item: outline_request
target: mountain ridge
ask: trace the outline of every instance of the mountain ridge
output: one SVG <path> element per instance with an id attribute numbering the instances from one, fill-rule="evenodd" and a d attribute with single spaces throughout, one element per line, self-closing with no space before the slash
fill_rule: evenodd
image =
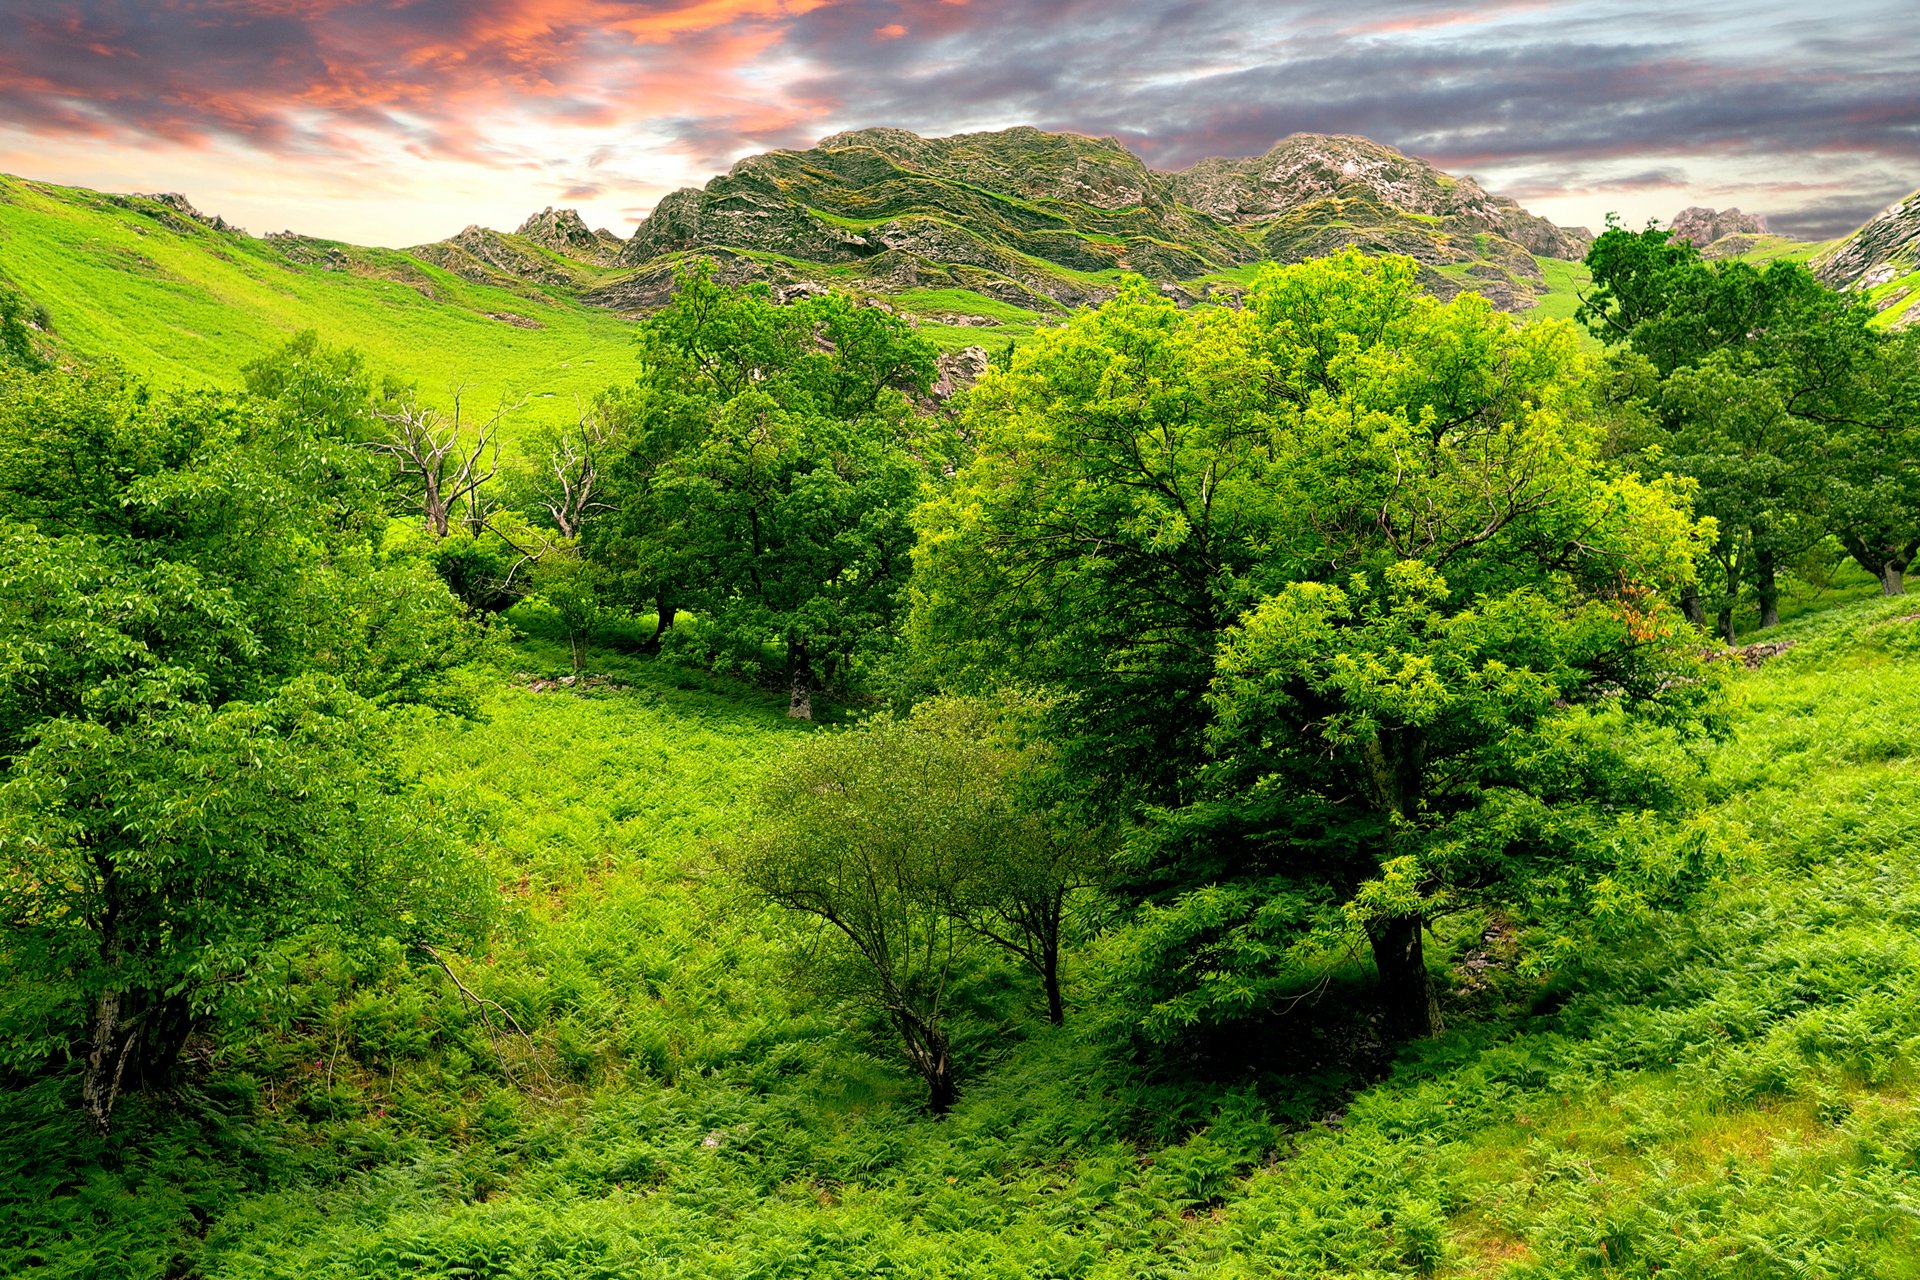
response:
<path id="1" fill-rule="evenodd" d="M 636 227 L 619 258 L 635 274 L 601 293 L 602 304 L 639 309 L 662 302 L 674 269 L 690 254 L 727 255 L 727 275 L 783 283 L 824 276 L 890 293 L 930 288 L 968 291 L 1043 314 L 1110 296 L 1119 272 L 1141 273 L 1187 301 L 1236 285 L 1231 274 L 1263 261 L 1291 262 L 1347 247 L 1408 254 L 1421 262 L 1426 285 L 1443 296 L 1478 287 L 1499 305 L 1523 310 L 1546 289 L 1537 256 L 1577 260 L 1592 237 L 1583 229 L 1563 229 L 1466 179 L 1369 140 L 1349 135 L 1293 134 L 1257 157 L 1206 159 L 1179 171 L 1157 171 L 1115 140 L 1022 127 L 928 139 L 901 129 L 871 128 L 828 135 L 810 148 L 749 155 L 702 186 L 674 190 Z"/>

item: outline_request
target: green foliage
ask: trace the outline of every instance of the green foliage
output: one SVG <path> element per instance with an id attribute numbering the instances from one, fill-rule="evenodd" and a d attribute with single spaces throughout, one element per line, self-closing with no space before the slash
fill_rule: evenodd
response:
<path id="1" fill-rule="evenodd" d="M 664 628 L 679 607 L 694 608 L 724 650 L 777 645 L 795 716 L 810 717 L 813 687 L 836 688 L 887 639 L 910 559 L 912 514 L 926 464 L 911 448 L 917 441 L 909 393 L 923 393 L 931 377 L 932 353 L 898 317 L 835 293 L 779 306 L 762 287 L 725 288 L 703 267 L 680 276 L 674 303 L 642 326 L 642 378 L 602 411 L 620 424 L 626 453 L 613 463 L 606 500 L 618 510 L 589 527 L 588 553 L 627 579 L 638 600 L 652 599 Z"/>
<path id="2" fill-rule="evenodd" d="M 1150 976 L 1145 1024 L 1162 1030 L 1260 1012 L 1278 983 L 1298 984 L 1285 934 L 1304 931 L 1329 911 L 1370 937 L 1398 1028 L 1423 1033 L 1432 1023 L 1419 935 L 1457 881 L 1510 900 L 1540 865 L 1502 851 L 1567 838 L 1577 825 L 1522 817 L 1642 791 L 1588 744 L 1621 725 L 1572 726 L 1591 702 L 1601 722 L 1677 716 L 1698 690 L 1686 641 L 1654 594 L 1690 580 L 1692 527 L 1679 489 L 1607 470 L 1587 369 L 1565 325 L 1514 326 L 1473 295 L 1442 305 L 1418 292 L 1413 261 L 1346 255 L 1258 275 L 1241 310 L 1183 313 L 1142 286 L 1038 345 L 970 400 L 978 455 L 923 515 L 915 621 L 921 645 L 946 655 L 950 681 L 1032 680 L 1057 695 L 1065 757 L 1156 817 L 1134 842 L 1132 898 L 1150 907 L 1134 972 Z M 1457 877 L 1426 858 L 1461 858 Z"/>
<path id="3" fill-rule="evenodd" d="M 781 329 L 794 311 L 715 294 L 709 336 L 652 349 L 683 364 L 620 395 L 631 507 L 584 523 L 595 559 L 495 564 L 493 542 L 390 519 L 362 430 L 378 391 L 352 355 L 301 339 L 256 364 L 249 397 L 156 395 L 117 375 L 0 374 L 0 479 L 9 515 L 0 560 L 0 1045 L 0 1272 L 60 1276 L 1025 1276 L 1911 1275 L 1920 1252 L 1912 1194 L 1920 1036 L 1913 766 L 1920 631 L 1898 601 L 1798 618 L 1766 668 L 1700 667 L 1659 598 L 1687 584 L 1685 483 L 1643 483 L 1612 468 L 1678 422 L 1717 457 L 1779 425 L 1787 345 L 1701 357 L 1664 382 L 1646 359 L 1585 367 L 1557 325 L 1518 335 L 1478 307 L 1418 300 L 1402 265 L 1345 262 L 1262 280 L 1246 312 L 1178 312 L 1143 290 L 1005 363 L 959 424 L 983 460 L 940 480 L 953 441 L 898 418 L 918 493 L 941 493 L 911 667 L 984 692 L 825 734 L 783 716 L 790 700 L 648 655 L 655 619 L 592 608 L 609 594 L 650 602 L 684 546 L 665 535 L 620 560 L 671 507 L 647 479 L 695 457 L 730 485 L 787 473 L 702 454 L 733 402 L 838 449 L 891 414 L 850 408 L 892 341 L 883 318 L 856 315 L 845 360 Z M 962 1094 L 934 1125 L 870 1003 L 874 967 L 770 908 L 716 852 L 780 834 L 815 867 L 895 869 L 877 896 L 952 956 L 938 1022 Z M 115 987 L 144 1039 L 188 1038 L 169 1083 L 121 1099 L 108 1140 L 73 1115 L 88 1021 Z M 1448 1031 L 1392 1054 L 1356 1000 L 1369 934 L 1411 917 Z M 114 982 L 87 915 L 105 851 L 131 924 L 167 920 L 160 943 L 119 958 Z M 717 592 L 669 634 L 778 667 L 779 631 L 741 622 Z M 480 646 L 441 581 L 540 586 Z M 1050 1027 L 1032 997 L 1051 927 L 1076 1016 Z M 1822 434 L 1830 488 L 1869 482 L 1869 436 Z M 494 507 L 502 547 L 553 543 L 557 520 Z M 1138 797 L 1161 801 L 1125 830 L 1130 880 L 1111 885 L 1108 847 Z M 482 866 L 504 889 L 494 930 L 455 946 L 492 900 L 472 880 Z M 586 619 L 594 678 L 556 690 Z M 1492 476 L 1516 502 L 1497 530 L 1477 521 Z M 724 396 L 725 352 L 774 352 Z M 1002 591 L 1004 637 L 963 612 Z M 1874 403 L 1899 403 L 1907 364 L 1886 364 Z M 1715 740 L 1683 732 L 1702 710 L 1732 715 Z"/>
<path id="4" fill-rule="evenodd" d="M 1777 623 L 1781 572 L 1830 534 L 1893 595 L 1920 545 L 1920 446 L 1914 435 L 1916 373 L 1920 352 L 1908 337 L 1891 337 L 1872 327 L 1873 312 L 1858 296 L 1836 294 L 1820 285 L 1803 263 L 1777 258 L 1763 269 L 1741 260 L 1705 263 L 1692 246 L 1651 227 L 1637 234 L 1611 224 L 1587 256 L 1595 286 L 1578 313 L 1595 334 L 1648 360 L 1661 379 L 1647 394 L 1660 428 L 1632 439 L 1653 467 L 1696 481 L 1700 511 L 1717 521 L 1711 556 L 1717 573 L 1689 601 L 1698 621 L 1715 611 L 1723 637 L 1732 642 L 1734 610 L 1749 587 L 1757 597 L 1762 627 Z"/>
<path id="5" fill-rule="evenodd" d="M 83 1103 L 104 1129 L 121 1084 L 164 1080 L 187 1037 L 223 1007 L 273 997 L 277 948 L 312 929 L 423 940 L 462 931 L 479 909 L 454 853 L 401 787 L 384 749 L 390 707 L 458 704 L 466 695 L 448 675 L 474 648 L 443 589 L 415 563 L 382 561 L 366 536 L 377 525 L 363 457 L 333 434 L 337 426 L 206 397 L 151 400 L 139 386 L 108 375 L 17 374 L 0 385 L 0 485 L 14 522 L 0 530 L 0 859 L 5 869 L 0 918 L 11 970 L 49 999 L 44 1022 L 7 1029 L 6 1062 L 22 1070 L 87 1043 Z"/>

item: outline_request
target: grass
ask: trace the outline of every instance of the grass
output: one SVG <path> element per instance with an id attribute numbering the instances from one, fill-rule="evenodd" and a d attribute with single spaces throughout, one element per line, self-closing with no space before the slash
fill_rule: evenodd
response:
<path id="1" fill-rule="evenodd" d="M 629 321 L 551 293 L 529 296 L 475 284 L 391 250 L 351 250 L 352 270 L 328 270 L 291 261 L 267 242 L 201 228 L 179 230 L 99 193 L 0 177 L 0 275 L 51 311 L 54 340 L 67 354 L 91 358 L 108 353 L 159 385 L 239 385 L 241 367 L 301 329 L 315 328 L 328 343 L 358 346 L 376 368 L 415 381 L 423 400 L 444 403 L 453 387 L 465 384 L 473 403 L 491 406 L 503 398 L 529 397 L 521 423 L 572 420 L 574 402 L 623 377 L 631 362 Z M 515 316 L 541 327 L 526 328 L 491 317 Z"/>
<path id="2" fill-rule="evenodd" d="M 1572 320 L 1579 303 L 1579 294 L 1591 284 L 1591 273 L 1584 263 L 1537 256 L 1535 260 L 1544 276 L 1545 287 L 1540 293 L 1535 307 L 1524 313 L 1528 318 L 1550 318 Z"/>
<path id="3" fill-rule="evenodd" d="M 965 1095 L 947 1122 L 925 1121 L 880 1029 L 848 1022 L 792 989 L 784 956 L 807 938 L 737 895 L 712 853 L 738 830 L 753 783 L 799 732 L 778 699 L 623 651 L 620 634 L 603 637 L 588 666 L 608 681 L 585 693 L 529 691 L 525 677 L 560 673 L 568 657 L 536 613 L 481 721 L 424 730 L 414 758 L 500 872 L 509 906 L 491 952 L 455 962 L 465 981 L 525 1029 L 488 1028 L 435 968 L 309 957 L 300 1002 L 247 1041 L 209 1047 L 198 1084 L 163 1104 L 133 1099 L 119 1157 L 74 1134 L 59 1088 L 0 1096 L 0 1272 L 68 1276 L 929 1277 L 1499 1276 L 1514 1280 L 1641 1276 L 1908 1276 L 1920 1260 L 1920 778 L 1914 768 L 1920 701 L 1920 627 L 1910 600 L 1874 601 L 1806 613 L 1776 633 L 1798 645 L 1741 682 L 1745 708 L 1737 730 L 1707 756 L 1698 821 L 1731 856 L 1731 874 L 1692 910 L 1663 912 L 1597 938 L 1550 979 L 1502 964 L 1483 990 L 1450 986 L 1451 1030 L 1348 1099 L 1281 1078 L 1179 1079 L 1141 1073 L 1100 1036 L 1098 953 L 1080 953 L 1069 983 L 1079 1009 L 1061 1032 L 1040 1024 L 1015 975 L 978 965 L 961 985 Z M 1454 959 L 1480 936 L 1476 920 L 1442 948 Z"/>

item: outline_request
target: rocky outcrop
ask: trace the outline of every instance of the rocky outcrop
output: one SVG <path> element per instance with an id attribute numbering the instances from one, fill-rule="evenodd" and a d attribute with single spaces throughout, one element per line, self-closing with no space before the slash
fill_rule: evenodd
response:
<path id="1" fill-rule="evenodd" d="M 930 388 L 931 395 L 937 401 L 944 401 L 970 387 L 987 373 L 991 366 L 990 359 L 985 349 L 976 345 L 940 354 L 936 361 L 936 377 Z"/>
<path id="2" fill-rule="evenodd" d="M 927 139 L 900 129 L 874 128 L 833 134 L 817 143 L 818 151 L 871 151 L 901 166 L 940 179 L 970 184 L 1035 200 L 1047 200 L 1105 210 L 1172 204 L 1165 182 L 1115 139 L 1047 132 L 1024 126 L 1005 130 Z"/>
<path id="3" fill-rule="evenodd" d="M 1756 236 L 1769 234 L 1769 228 L 1764 215 L 1748 214 L 1736 208 L 1721 210 L 1695 206 L 1683 209 L 1670 222 L 1670 239 L 1690 242 L 1702 250 L 1725 237 L 1735 235 Z"/>
<path id="4" fill-rule="evenodd" d="M 1258 224 L 1327 201 L 1356 201 L 1406 217 L 1437 219 L 1440 228 L 1458 234 L 1493 233 L 1533 254 L 1564 259 L 1582 258 L 1593 237 L 1583 229 L 1565 229 L 1526 211 L 1510 199 L 1489 194 L 1471 178 L 1450 176 L 1432 165 L 1365 138 L 1339 135 L 1297 134 L 1284 139 L 1260 157 L 1207 159 L 1167 176 L 1176 199 L 1195 209 L 1234 224 Z"/>
<path id="5" fill-rule="evenodd" d="M 516 281 L 562 289 L 578 282 L 576 274 L 538 252 L 524 242 L 472 224 L 450 239 L 406 250 L 411 256 L 442 268 L 472 283 L 511 287 Z"/>
<path id="6" fill-rule="evenodd" d="M 1813 260 L 1812 267 L 1817 277 L 1830 287 L 1842 289 L 1870 289 L 1890 282 L 1920 267 L 1920 190 L 1886 208 L 1833 249 Z"/>
<path id="7" fill-rule="evenodd" d="M 245 231 L 217 215 L 207 214 L 197 209 L 182 192 L 134 193 L 130 196 L 110 197 L 115 203 L 131 208 L 177 231 L 189 231 L 202 227 L 218 232 L 244 235 Z"/>
<path id="8" fill-rule="evenodd" d="M 575 209 L 556 209 L 550 206 L 527 218 L 514 234 L 533 244 L 568 257 L 599 265 L 607 265 L 616 261 L 625 243 L 611 231 L 590 229 Z"/>

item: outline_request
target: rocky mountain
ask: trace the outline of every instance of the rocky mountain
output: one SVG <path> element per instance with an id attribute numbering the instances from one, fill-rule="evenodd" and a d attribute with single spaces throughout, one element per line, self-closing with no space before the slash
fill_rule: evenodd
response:
<path id="1" fill-rule="evenodd" d="M 1771 234 L 1765 215 L 1747 214 L 1736 208 L 1718 210 L 1695 206 L 1684 209 L 1673 218 L 1669 225 L 1673 239 L 1688 241 L 1704 251 L 1729 236 L 1756 237 Z"/>
<path id="2" fill-rule="evenodd" d="M 1459 259 L 1458 238 L 1495 234 L 1531 253 L 1565 259 L 1581 257 L 1593 237 L 1583 230 L 1566 230 L 1527 212 L 1509 198 L 1490 195 L 1471 178 L 1459 178 L 1368 139 L 1353 136 L 1297 134 L 1284 139 L 1259 158 L 1206 160 L 1169 176 L 1175 197 L 1191 207 L 1238 226 L 1258 227 L 1289 217 L 1297 225 L 1315 220 L 1313 214 L 1345 213 L 1357 204 L 1368 220 L 1384 220 L 1394 232 L 1421 235 L 1434 241 L 1440 258 Z"/>
<path id="3" fill-rule="evenodd" d="M 1863 292 L 1883 314 L 1890 314 L 1895 327 L 1920 323 L 1920 301 L 1914 298 L 1920 291 L 1920 191 L 1916 191 L 1882 211 L 1852 234 L 1813 260 L 1815 274 L 1832 288 Z"/>
<path id="4" fill-rule="evenodd" d="M 625 243 L 614 233 L 605 229 L 590 230 L 577 211 L 572 209 L 556 209 L 551 206 L 527 218 L 514 234 L 538 246 L 571 258 L 605 266 L 617 261 Z"/>
<path id="5" fill-rule="evenodd" d="M 1537 257 L 1579 258 L 1591 236 L 1555 226 L 1473 183 L 1361 138 L 1296 134 L 1257 159 L 1208 160 L 1178 173 L 1156 172 L 1114 140 L 1020 128 L 930 139 L 892 128 L 834 134 L 808 150 L 771 152 L 746 158 L 702 188 L 674 191 L 639 225 L 618 259 L 631 272 L 592 291 L 590 301 L 636 310 L 664 302 L 676 265 L 693 254 L 715 259 L 722 278 L 843 283 L 889 294 L 950 290 L 1045 315 L 1110 296 L 1123 272 L 1142 273 L 1182 300 L 1237 288 L 1251 263 L 1300 260 L 1354 244 L 1369 251 L 1409 253 L 1425 266 L 1428 285 L 1443 296 L 1476 287 L 1505 307 L 1526 307 L 1545 287 Z"/>

